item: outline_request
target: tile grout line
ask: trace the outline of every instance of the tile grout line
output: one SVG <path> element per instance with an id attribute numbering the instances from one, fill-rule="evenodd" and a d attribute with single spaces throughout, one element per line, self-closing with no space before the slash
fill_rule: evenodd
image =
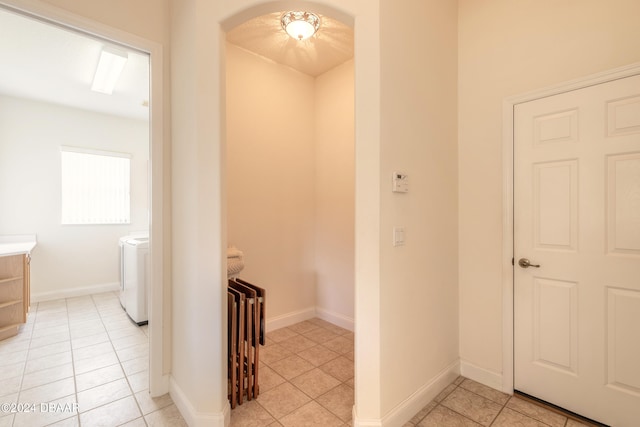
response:
<path id="1" fill-rule="evenodd" d="M 457 388 L 461 388 L 466 391 L 489 401 L 497 404 L 501 406 L 500 410 L 498 412 L 494 418 L 488 426 L 492 426 L 506 407 L 508 403 L 514 395 L 510 396 L 504 404 L 499 403 L 485 396 L 483 396 L 471 390 L 461 387 L 462 383 L 457 385 Z M 465 416 L 468 420 L 469 419 L 478 424 L 482 424 L 477 421 Z M 460 414 L 456 411 L 450 408 L 449 409 L 460 415 L 464 416 L 463 414 Z M 534 418 L 526 416 L 529 418 L 534 419 Z M 524 413 L 523 415 L 527 416 Z M 546 423 L 541 423 L 544 424 Z"/>
<path id="2" fill-rule="evenodd" d="M 29 357 L 35 354 L 34 343 L 37 337 L 39 344 L 37 348 L 60 344 L 61 349 L 65 343 L 69 346 L 71 367 L 74 391 L 58 399 L 75 398 L 75 402 L 78 403 L 78 379 L 75 365 L 76 357 L 72 343 L 73 312 L 88 321 L 99 321 L 105 333 L 111 347 L 115 353 L 117 362 L 110 366 L 118 366 L 127 382 L 129 395 L 113 401 L 125 400 L 132 396 L 139 413 L 129 420 L 125 424 L 142 418 L 142 424 L 148 425 L 140 403 L 136 398 L 132 384 L 125 372 L 121 358 L 115 350 L 115 345 L 105 322 L 109 314 L 113 315 L 114 322 L 118 322 L 119 311 L 112 308 L 115 307 L 120 308 L 117 304 L 117 294 L 114 298 L 115 305 L 111 305 L 111 298 L 105 299 L 102 305 L 91 295 L 87 295 L 86 306 L 76 306 L 71 303 L 71 299 L 63 298 L 53 301 L 45 307 L 40 303 L 35 303 L 30 315 L 29 322 L 18 333 L 24 337 L 18 341 L 23 356 L 19 358 L 17 363 L 23 363 L 21 371 L 14 375 L 16 388 L 15 397 L 17 403 L 26 391 L 55 383 L 57 381 L 67 380 L 69 376 L 53 381 L 47 380 L 44 384 L 39 384 L 24 390 L 27 364 L 29 363 Z M 46 420 L 46 416 L 42 421 L 48 425 L 71 421 L 73 418 L 78 427 L 82 425 L 80 418 L 80 410 L 68 415 L 63 413 L 61 419 Z M 58 329 L 60 334 L 69 334 L 65 339 L 56 341 L 49 344 L 46 336 L 50 327 Z M 33 360 L 41 360 L 46 365 L 47 360 L 50 355 L 47 350 L 39 357 Z M 10 421 L 7 415 L 7 425 L 15 426 L 24 420 L 16 421 L 14 413 Z M 150 407 L 149 415 L 159 411 L 171 405 L 165 405 L 161 407 Z M 58 367 L 59 365 L 43 368 L 39 364 L 34 366 L 37 372 Z M 57 399 L 52 399 L 43 394 L 41 401 L 48 403 Z M 36 323 L 42 326 L 43 336 L 39 337 Z M 141 330 L 141 334 L 145 339 L 148 344 L 148 334 Z M 107 405 L 112 401 L 98 406 L 94 409 Z M 53 354 L 61 354 L 64 352 L 58 351 Z M 88 372 L 94 371 L 101 368 L 95 368 Z M 137 352 L 130 353 L 135 356 Z M 108 294 L 113 297 L 113 292 Z M 86 389 L 89 390 L 99 385 Z M 117 324 L 115 329 L 119 330 Z"/>
<path id="3" fill-rule="evenodd" d="M 588 419 L 589 418 L 584 417 L 579 414 L 573 413 L 560 407 L 555 406 L 552 404 L 547 404 L 543 401 L 536 400 L 536 398 L 519 392 L 517 396 L 520 399 L 529 403 L 530 404 L 566 418 L 566 424 L 568 424 L 569 420 L 576 422 L 589 427 L 599 427 L 603 425 Z"/>
<path id="4" fill-rule="evenodd" d="M 92 305 L 95 309 L 96 315 L 100 316 L 99 310 L 93 298 L 93 295 L 89 295 Z M 75 363 L 73 365 L 74 373 L 74 382 L 76 385 L 76 401 L 79 405 L 78 398 L 77 382 L 75 368 Z M 78 415 L 77 413 L 78 421 L 78 427 L 82 427 L 82 423 L 80 415 L 80 408 L 78 408 Z M 72 360 L 75 362 L 75 359 L 73 349 L 73 345 L 71 342 L 72 350 Z M 85 390 L 82 391 L 84 391 L 91 390 L 89 389 Z M 102 324 L 102 320 L 100 317 L 101 322 Z"/>
<path id="5" fill-rule="evenodd" d="M 75 355 L 73 343 L 73 337 L 71 333 L 70 323 L 71 323 L 69 318 L 68 320 L 70 332 L 70 343 L 72 360 L 72 364 L 74 383 L 75 391 L 76 403 L 78 403 L 78 411 L 76 415 L 77 416 L 78 426 L 82 427 L 82 423 L 80 415 L 80 411 L 78 395 L 79 395 L 77 381 L 77 377 L 75 365 Z M 92 305 L 96 311 L 98 311 L 92 296 L 90 296 Z M 68 314 L 68 302 L 66 298 L 65 300 L 67 307 L 67 316 Z"/>
<path id="6" fill-rule="evenodd" d="M 511 410 L 519 414 L 536 421 L 547 426 L 549 426 L 548 422 L 543 421 L 538 418 L 531 415 L 525 413 L 515 408 L 508 408 Z M 565 419 L 564 426 L 568 423 L 569 418 L 565 415 L 552 411 L 547 408 L 543 406 L 534 404 L 524 399 L 519 399 L 526 402 L 544 410 L 552 412 L 557 415 L 564 417 Z M 519 398 L 515 394 L 510 397 L 509 401 L 514 398 Z"/>
<path id="7" fill-rule="evenodd" d="M 33 325 L 31 326 L 31 330 L 29 336 L 27 350 L 20 380 L 20 386 L 19 384 L 18 394 L 16 398 L 16 403 L 19 403 L 21 394 L 23 390 L 22 390 L 26 368 L 26 366 L 31 348 L 31 342 L 33 338 L 33 328 L 35 327 L 35 323 L 37 319 L 37 315 L 39 303 L 36 303 L 35 317 L 36 317 L 33 321 Z M 14 414 L 11 426 L 15 426 L 15 419 L 17 414 Z"/>
<path id="8" fill-rule="evenodd" d="M 104 321 L 103 315 L 99 309 L 97 309 L 100 320 L 104 327 L 108 337 L 109 343 L 115 354 L 118 361 L 118 364 L 123 373 L 125 381 L 126 381 L 130 391 L 136 405 L 141 415 L 120 425 L 122 425 L 141 417 L 146 427 L 148 425 L 143 413 L 142 409 L 136 397 L 128 377 L 122 365 L 122 362 L 114 345 L 113 344 L 112 338 L 108 328 Z M 92 410 L 106 405 L 123 399 L 127 397 L 127 395 L 121 399 L 106 403 L 97 407 L 92 409 Z M 93 294 L 92 296 L 91 296 L 93 301 Z M 118 298 L 116 294 L 116 299 Z M 116 302 L 119 304 L 119 301 Z"/>
<path id="9" fill-rule="evenodd" d="M 31 329 L 31 332 L 29 340 L 29 345 L 26 357 L 25 358 L 25 368 L 22 375 L 20 390 L 19 394 L 22 394 L 22 388 L 24 377 L 26 374 L 26 366 L 28 362 L 36 322 L 38 317 L 37 313 L 38 313 L 40 306 L 39 302 L 36 311 L 36 319 Z M 66 299 L 64 299 L 64 306 L 65 320 L 66 328 L 69 333 L 69 344 L 71 348 L 71 339 L 69 323 L 68 310 Z M 72 363 L 72 369 L 74 380 L 74 393 L 67 396 L 60 397 L 60 399 L 70 396 L 76 396 L 76 403 L 77 401 L 77 397 L 75 387 L 75 373 L 73 370 L 73 361 Z M 39 387 L 54 383 L 58 381 L 66 379 L 67 378 L 62 378 L 51 382 L 32 387 L 28 390 Z M 68 417 L 54 422 L 54 423 L 66 420 L 74 417 L 74 415 Z M 50 369 L 51 368 L 46 368 L 39 371 Z M 71 356 L 73 359 L 73 354 L 71 350 Z M 49 402 L 39 402 L 42 403 L 51 403 Z M 48 357 L 47 355 L 42 358 Z M 58 342 L 64 342 L 63 340 Z M 14 425 L 15 423 L 15 417 L 14 419 Z"/>
<path id="10" fill-rule="evenodd" d="M 261 362 L 271 369 L 285 381 L 279 385 L 287 383 L 302 394 L 310 399 L 309 401 L 278 418 L 258 402 L 259 406 L 274 419 L 273 423 L 279 423 L 284 418 L 297 411 L 301 408 L 313 402 L 333 416 L 340 422 L 342 426 L 350 422 L 344 421 L 339 414 L 336 414 L 332 409 L 327 407 L 319 402 L 318 398 L 331 392 L 343 385 L 353 390 L 346 382 L 319 368 L 341 357 L 345 357 L 348 361 L 354 362 L 351 359 L 346 358 L 345 354 L 336 352 L 337 356 L 317 366 L 300 355 L 305 349 L 296 352 L 283 347 L 292 354 L 271 362 L 275 363 L 287 357 L 296 356 L 311 364 L 312 368 L 292 378 L 288 379 L 284 377 L 266 362 Z M 314 370 L 319 369 L 325 374 L 339 382 L 336 385 L 315 398 L 311 396 L 292 382 L 293 380 Z M 279 341 L 271 340 L 273 344 L 278 344 L 293 338 L 302 337 L 313 342 L 312 348 L 320 346 L 328 350 L 334 351 L 320 343 L 307 337 L 306 333 L 321 329 L 329 332 L 333 332 L 336 336 L 333 338 L 337 338 L 348 334 L 338 334 L 320 325 L 314 325 L 315 327 L 302 332 L 286 327 L 293 335 Z"/>
<path id="11" fill-rule="evenodd" d="M 80 410 L 78 402 L 78 391 L 76 378 L 75 363 L 71 330 L 70 320 L 69 315 L 69 310 L 68 301 L 65 297 L 65 309 L 67 320 L 67 326 L 69 333 L 69 343 L 71 355 L 71 365 L 73 376 L 74 389 L 74 393 L 75 401 L 78 407 L 75 416 L 77 418 L 78 426 L 82 427 L 80 419 Z"/>
<path id="12" fill-rule="evenodd" d="M 442 404 L 446 398 L 451 395 L 459 388 L 493 402 L 492 400 L 473 392 L 462 387 L 461 386 L 462 383 L 458 384 L 455 384 L 455 380 L 450 384 L 455 385 L 455 388 L 445 396 L 443 397 L 436 407 L 441 406 L 449 410 L 462 417 L 471 421 L 476 424 L 481 425 L 478 421 L 474 420 L 467 416 L 458 412 L 457 411 Z M 491 426 L 497 417 L 497 414 L 490 424 Z M 434 410 L 432 410 L 428 412 L 430 413 Z M 426 416 L 422 419 L 426 418 Z"/>
<path id="13" fill-rule="evenodd" d="M 319 329 L 323 329 L 328 332 L 335 333 L 337 336 L 331 339 L 342 337 L 347 334 L 338 334 L 322 326 L 314 325 L 316 327 L 299 334 L 308 340 L 313 341 L 315 345 L 309 348 L 320 346 L 334 352 L 338 355 L 334 358 L 333 358 L 318 366 L 314 366 L 314 369 L 320 369 L 324 373 L 339 381 L 339 384 L 329 390 L 326 391 L 316 398 L 311 398 L 314 402 L 332 414 L 344 424 L 350 422 L 344 420 L 330 408 L 327 407 L 318 401 L 318 397 L 319 398 L 329 393 L 334 390 L 343 385 L 352 389 L 354 389 L 340 379 L 321 369 L 320 367 L 330 363 L 336 360 L 341 357 L 345 357 L 345 353 L 340 353 L 329 348 L 318 342 L 307 337 L 306 334 L 314 331 Z M 304 359 L 303 357 L 299 356 L 299 352 L 295 354 Z M 355 393 L 355 390 L 352 391 Z M 293 384 L 295 388 L 295 384 Z M 303 393 L 305 392 L 301 390 Z"/>
<path id="14" fill-rule="evenodd" d="M 490 424 L 490 426 L 493 426 L 494 424 L 506 407 L 506 405 L 510 399 L 509 399 L 504 403 L 506 404 L 503 404 L 498 412 Z"/>
<path id="15" fill-rule="evenodd" d="M 435 406 L 417 422 L 416 426 L 428 416 L 437 406 L 441 406 L 455 413 L 456 414 L 477 424 L 482 424 L 477 421 L 451 408 L 442 404 L 446 398 L 455 392 L 459 388 L 496 404 L 500 405 L 500 409 L 489 425 L 489 426 L 493 426 L 497 419 L 507 406 L 510 400 L 518 397 L 515 395 L 510 395 L 506 402 L 503 404 L 492 399 L 462 387 L 462 382 L 459 384 L 455 384 L 455 381 L 449 385 L 455 385 L 455 388 L 452 390 L 438 402 L 437 401 Z M 529 419 L 533 420 L 546 426 L 550 426 L 547 423 L 537 418 L 512 408 L 507 408 Z M 564 416 L 565 420 L 563 425 L 566 426 L 569 419 L 566 415 L 558 414 L 559 415 Z M 549 410 L 541 406 L 540 408 Z"/>

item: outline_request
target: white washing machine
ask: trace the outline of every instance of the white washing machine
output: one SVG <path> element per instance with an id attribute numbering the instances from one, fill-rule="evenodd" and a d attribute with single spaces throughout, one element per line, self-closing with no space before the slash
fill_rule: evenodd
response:
<path id="1" fill-rule="evenodd" d="M 131 319 L 139 325 L 148 324 L 148 313 L 147 304 L 148 296 L 147 292 L 148 286 L 147 273 L 149 265 L 149 236 L 125 236 L 120 239 L 121 258 L 120 267 L 120 302 L 123 308 Z"/>

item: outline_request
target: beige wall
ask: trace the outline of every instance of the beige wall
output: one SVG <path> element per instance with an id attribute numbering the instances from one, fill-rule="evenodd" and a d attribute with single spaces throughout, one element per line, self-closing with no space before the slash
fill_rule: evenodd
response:
<path id="1" fill-rule="evenodd" d="M 458 350 L 457 229 L 457 6 L 455 2 L 413 0 L 401 2 L 388 0 L 381 2 L 381 95 L 381 122 L 380 203 L 381 215 L 380 236 L 381 302 L 382 414 L 386 413 L 450 367 L 457 366 Z M 391 192 L 392 171 L 406 172 L 409 180 L 409 193 L 401 194 Z M 404 226 L 406 244 L 400 247 L 392 246 L 392 230 L 394 226 Z"/>
<path id="2" fill-rule="evenodd" d="M 459 30 L 456 34 L 456 1 L 320 0 L 312 4 L 324 13 L 332 9 L 355 23 L 356 245 L 356 418 L 364 420 L 379 420 L 457 356 L 456 274 L 460 281 L 460 356 L 465 361 L 499 376 L 501 368 L 502 167 L 501 158 L 501 102 L 507 96 L 640 60 L 639 3 L 635 0 L 521 0 L 459 0 Z M 187 0 L 172 2 L 172 89 L 168 89 L 168 0 L 135 2 L 52 0 L 48 3 L 165 45 L 165 97 L 175 94 L 172 174 L 174 191 L 174 244 L 173 276 L 174 344 L 173 382 L 185 407 L 199 421 L 216 423 L 226 404 L 224 348 L 226 344 L 223 307 L 225 220 L 220 200 L 224 200 L 224 134 L 221 24 L 228 25 L 271 10 L 309 4 L 301 1 L 225 0 Z M 390 173 L 399 168 L 410 175 L 411 192 L 401 199 L 388 191 Z M 401 249 L 390 247 L 390 230 L 396 224 L 407 228 L 407 245 Z M 456 88 L 458 92 L 458 178 L 455 170 Z M 456 186 L 459 194 L 459 263 L 456 259 Z M 195 325 L 205 325 L 211 333 L 203 335 Z M 454 63 L 458 36 L 458 70 Z M 413 295 L 407 310 L 405 294 Z"/>
<path id="3" fill-rule="evenodd" d="M 34 251 L 31 269 L 31 287 L 32 301 L 64 297 L 75 292 L 90 292 L 92 287 L 98 292 L 119 287 L 119 238 L 133 231 L 146 231 L 149 225 L 148 192 L 149 126 L 147 121 L 129 119 L 29 100 L 0 96 L 0 197 L 3 207 L 0 211 L 0 235 L 21 234 L 37 234 L 38 245 Z M 61 146 L 81 147 L 95 150 L 127 153 L 131 155 L 131 223 L 124 225 L 61 225 Z"/>
<path id="4" fill-rule="evenodd" d="M 511 258 L 511 253 L 502 254 L 503 175 L 502 162 L 502 103 L 505 98 L 609 69 L 640 61 L 640 2 L 633 0 L 600 1 L 542 0 L 493 0 L 489 1 L 459 0 L 459 210 L 460 260 L 459 265 L 460 287 L 460 354 L 463 365 L 498 388 L 502 377 L 502 268 L 504 257 Z"/>
<path id="5" fill-rule="evenodd" d="M 216 5 L 207 0 L 172 2 L 171 17 L 171 33 L 172 153 L 171 157 L 172 199 L 172 358 L 171 385 L 172 397 L 190 425 L 220 424 L 228 407 L 226 376 L 226 317 L 220 317 L 226 310 L 226 257 L 223 253 L 223 244 L 226 240 L 225 210 L 222 205 L 224 187 L 224 146 L 219 142 L 224 129 L 223 104 L 223 43 L 215 18 Z"/>
<path id="6" fill-rule="evenodd" d="M 266 59 L 227 43 L 226 48 L 227 190 L 227 224 L 228 242 L 244 252 L 245 266 L 240 277 L 266 289 L 268 293 L 267 321 L 308 310 L 312 316 L 315 308 L 315 249 L 314 245 L 315 197 L 314 78 Z"/>
<path id="7" fill-rule="evenodd" d="M 380 10 L 376 1 L 324 1 L 312 3 L 314 11 L 352 17 L 355 28 L 355 149 L 356 299 L 356 393 L 355 426 L 376 423 L 401 424 L 413 415 L 410 406 L 435 395 L 434 379 L 456 375 L 458 350 L 457 299 L 457 257 L 456 86 L 457 4 L 438 1 L 383 2 Z M 224 277 L 221 243 L 225 244 L 225 218 L 216 204 L 225 185 L 217 175 L 224 172 L 224 130 L 218 134 L 223 81 L 218 64 L 223 37 L 219 30 L 272 10 L 299 7 L 299 1 L 266 2 L 255 0 L 241 4 L 228 0 L 213 5 L 205 0 L 177 3 L 173 23 L 174 140 L 181 152 L 174 151 L 174 242 L 174 278 L 180 281 L 181 295 L 174 297 L 174 329 L 187 331 L 190 318 L 211 325 L 213 333 L 197 342 L 192 336 L 177 337 L 176 348 L 187 354 L 197 347 L 199 355 L 187 357 L 174 352 L 174 377 L 200 418 L 220 412 L 226 403 L 220 377 L 214 370 L 223 366 L 220 350 L 227 344 L 217 332 L 224 328 L 224 321 L 209 314 L 222 309 Z M 411 176 L 412 192 L 402 199 L 389 191 L 391 171 L 403 169 Z M 407 227 L 407 246 L 393 249 L 390 239 L 393 224 Z M 205 357 L 210 361 L 206 371 L 195 374 L 189 368 Z M 418 40 L 421 47 L 408 54 L 399 46 L 414 46 Z M 423 16 L 430 17 L 430 26 L 421 26 Z M 210 265 L 202 266 L 205 254 Z"/>
<path id="8" fill-rule="evenodd" d="M 226 142 L 227 234 L 228 244 L 234 245 L 245 253 L 245 266 L 240 277 L 267 289 L 269 296 L 267 318 L 267 327 L 277 327 L 318 314 L 353 329 L 354 303 L 354 175 L 353 60 L 315 78 L 265 59 L 231 44 L 226 44 Z"/>
<path id="9" fill-rule="evenodd" d="M 316 276 L 316 308 L 319 315 L 344 327 L 353 328 L 354 312 L 354 241 L 355 237 L 354 220 L 355 163 L 354 157 L 354 64 L 351 60 L 315 78 L 315 254 Z"/>
<path id="10" fill-rule="evenodd" d="M 257 0 L 242 2 L 227 0 L 213 3 L 208 0 L 172 2 L 172 121 L 174 149 L 172 158 L 174 206 L 173 215 L 174 323 L 174 347 L 173 386 L 189 405 L 183 407 L 191 413 L 186 416 L 192 421 L 219 420 L 227 407 L 225 374 L 226 320 L 219 315 L 225 311 L 226 289 L 223 253 L 226 245 L 226 207 L 219 205 L 225 199 L 224 124 L 224 98 L 223 29 L 270 11 L 300 7 L 301 1 L 268 2 Z M 379 302 L 378 250 L 378 198 L 377 191 L 379 171 L 379 88 L 378 9 L 376 0 L 327 0 L 313 3 L 313 9 L 354 23 L 359 32 L 356 38 L 355 80 L 359 83 L 356 99 L 356 140 L 368 141 L 355 149 L 362 160 L 356 170 L 356 186 L 363 189 L 358 202 L 360 206 L 356 244 L 363 248 L 356 261 L 356 287 L 365 295 L 356 311 L 356 324 L 366 325 L 356 339 L 363 363 L 356 363 L 358 409 L 364 419 L 378 418 L 380 413 Z M 212 333 L 206 335 L 191 333 L 194 324 L 207 325 Z M 203 366 L 196 373 L 192 366 Z"/>
<path id="11" fill-rule="evenodd" d="M 99 0 L 87 0 L 83 1 L 71 0 L 41 0 L 46 3 L 111 27 L 120 29 L 147 39 L 162 43 L 167 39 L 168 8 L 169 0 L 138 0 L 133 2 L 126 0 L 111 0 L 107 2 Z"/>

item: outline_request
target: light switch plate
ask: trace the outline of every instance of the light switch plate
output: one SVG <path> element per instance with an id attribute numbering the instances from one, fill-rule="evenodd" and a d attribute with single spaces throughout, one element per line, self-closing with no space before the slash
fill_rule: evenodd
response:
<path id="1" fill-rule="evenodd" d="M 403 227 L 394 227 L 393 230 L 393 246 L 403 246 L 405 241 L 405 228 Z"/>

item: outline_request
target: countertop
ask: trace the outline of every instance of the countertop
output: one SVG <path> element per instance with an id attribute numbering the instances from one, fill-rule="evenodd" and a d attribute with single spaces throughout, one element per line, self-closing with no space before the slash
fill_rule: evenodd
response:
<path id="1" fill-rule="evenodd" d="M 0 236 L 0 256 L 7 256 L 23 254 L 28 254 L 34 249 L 37 243 L 36 235 L 12 235 L 10 236 Z"/>

